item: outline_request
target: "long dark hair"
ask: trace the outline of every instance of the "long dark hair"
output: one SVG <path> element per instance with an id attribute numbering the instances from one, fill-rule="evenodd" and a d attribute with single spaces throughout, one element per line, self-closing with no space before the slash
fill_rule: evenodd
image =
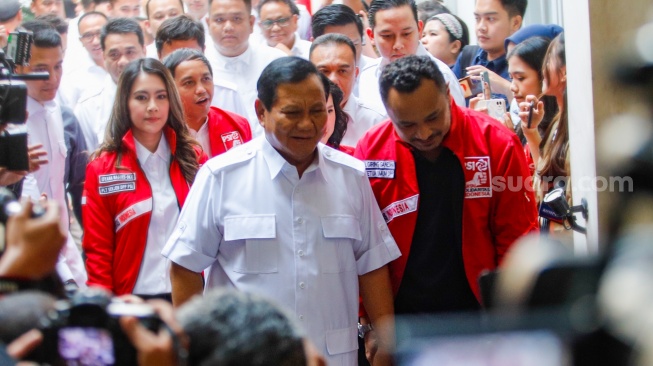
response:
<path id="1" fill-rule="evenodd" d="M 538 73 L 539 85 L 541 90 L 544 76 L 543 72 L 544 62 L 548 48 L 550 44 L 551 40 L 545 37 L 531 37 L 516 45 L 507 56 L 508 60 L 513 57 L 517 57 Z M 542 121 L 538 126 L 538 131 L 540 136 L 544 137 L 552 121 L 558 112 L 558 106 L 555 97 L 551 96 L 538 96 L 540 101 L 544 103 L 544 116 Z M 523 144 L 527 143 L 525 137 L 521 128 L 521 124 L 517 124 L 515 131 Z"/>
<path id="2" fill-rule="evenodd" d="M 181 171 L 187 181 L 192 184 L 199 166 L 193 145 L 199 145 L 190 135 L 186 127 L 182 104 L 174 82 L 168 70 L 160 61 L 150 58 L 142 58 L 131 62 L 126 67 L 119 78 L 117 91 L 113 107 L 105 133 L 104 141 L 96 153 L 98 156 L 102 151 L 118 152 L 118 165 L 120 165 L 122 150 L 122 139 L 132 126 L 129 108 L 129 100 L 132 87 L 135 81 L 141 73 L 156 75 L 162 80 L 165 86 L 169 101 L 169 111 L 166 125 L 172 128 L 176 135 L 176 151 L 173 157 L 178 163 Z"/>
<path id="3" fill-rule="evenodd" d="M 563 96 L 563 104 L 554 119 L 558 121 L 557 128 L 553 128 L 556 124 L 553 122 L 546 132 L 540 145 L 541 155 L 544 160 L 544 164 L 538 172 L 541 177 L 548 176 L 556 177 L 569 175 L 566 164 L 568 148 L 569 136 L 567 108 L 567 94 L 565 89 Z M 544 76 L 547 80 L 551 79 L 547 65 L 552 62 L 558 66 L 558 71 L 560 74 L 560 68 L 566 65 L 565 50 L 564 33 L 560 33 L 550 44 L 543 65 Z M 548 140 L 552 140 L 547 149 L 544 149 Z"/>
<path id="4" fill-rule="evenodd" d="M 330 88 L 330 94 L 333 99 L 334 109 L 336 118 L 335 119 L 334 129 L 331 135 L 327 141 L 327 145 L 328 145 L 336 149 L 340 149 L 340 144 L 346 132 L 348 116 L 341 108 L 341 103 L 344 97 L 344 93 L 336 84 L 329 80 Z"/>

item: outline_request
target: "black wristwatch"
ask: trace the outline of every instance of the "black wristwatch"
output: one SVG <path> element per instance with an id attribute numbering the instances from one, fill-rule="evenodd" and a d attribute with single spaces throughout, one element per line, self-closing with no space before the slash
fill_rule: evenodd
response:
<path id="1" fill-rule="evenodd" d="M 360 338 L 364 338 L 367 333 L 372 330 L 373 330 L 373 328 L 371 324 L 365 324 L 365 325 L 358 323 L 358 335 Z"/>

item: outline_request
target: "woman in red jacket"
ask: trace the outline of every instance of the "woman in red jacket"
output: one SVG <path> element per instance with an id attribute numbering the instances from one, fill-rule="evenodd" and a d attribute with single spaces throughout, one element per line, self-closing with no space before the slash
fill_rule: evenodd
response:
<path id="1" fill-rule="evenodd" d="M 118 82 L 118 90 L 103 142 L 88 166 L 84 190 L 83 207 L 84 229 L 83 246 L 86 256 L 86 265 L 89 276 L 88 285 L 100 285 L 119 295 L 131 293 L 147 298 L 155 297 L 169 299 L 170 290 L 169 265 L 160 252 L 173 230 L 179 213 L 200 165 L 206 160 L 206 156 L 189 134 L 184 121 L 183 109 L 173 80 L 167 69 L 157 60 L 147 58 L 134 61 L 127 65 Z"/>

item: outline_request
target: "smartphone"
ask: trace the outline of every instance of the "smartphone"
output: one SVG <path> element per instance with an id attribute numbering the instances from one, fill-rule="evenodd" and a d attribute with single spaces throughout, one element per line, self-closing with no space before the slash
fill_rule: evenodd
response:
<path id="1" fill-rule="evenodd" d="M 488 115 L 502 122 L 504 121 L 504 116 L 506 112 L 505 100 L 500 98 L 495 98 L 497 99 L 481 100 L 479 101 L 476 108 L 481 109 L 487 108 Z"/>
<path id="2" fill-rule="evenodd" d="M 472 96 L 472 87 L 473 83 L 471 79 L 471 76 L 466 76 L 466 77 L 459 79 L 459 83 L 464 93 L 464 98 L 468 98 Z"/>
<path id="3" fill-rule="evenodd" d="M 490 100 L 492 97 L 491 87 L 490 83 L 489 74 L 486 70 L 481 73 L 482 89 L 483 95 L 485 100 Z"/>

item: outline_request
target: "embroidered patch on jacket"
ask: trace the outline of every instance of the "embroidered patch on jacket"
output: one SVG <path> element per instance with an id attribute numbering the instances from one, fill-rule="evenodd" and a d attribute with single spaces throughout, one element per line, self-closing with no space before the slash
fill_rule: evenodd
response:
<path id="1" fill-rule="evenodd" d="M 239 145 L 243 144 L 243 141 L 238 131 L 234 131 L 220 135 L 225 148 L 227 151 Z"/>
<path id="2" fill-rule="evenodd" d="M 134 181 L 129 183 L 123 183 L 107 186 L 103 186 L 98 188 L 100 196 L 101 195 L 107 195 L 121 192 L 130 191 L 134 191 L 135 189 L 135 185 Z"/>
<path id="3" fill-rule="evenodd" d="M 99 183 L 101 184 L 105 184 L 119 182 L 132 182 L 136 180 L 136 176 L 135 173 L 119 173 L 115 174 L 99 175 Z"/>
<path id="4" fill-rule="evenodd" d="M 387 224 L 388 223 L 397 217 L 413 212 L 417 210 L 418 198 L 418 194 L 411 197 L 392 203 L 382 210 L 382 214 Z"/>
<path id="5" fill-rule="evenodd" d="M 151 212 L 152 208 L 152 198 L 148 198 L 148 199 L 138 202 L 127 208 L 118 214 L 115 219 L 115 228 L 116 232 L 122 228 L 129 222 L 139 216 L 148 212 Z"/>
<path id="6" fill-rule="evenodd" d="M 464 168 L 465 172 L 465 198 L 481 198 L 492 197 L 492 188 L 491 183 L 492 179 L 490 165 L 490 159 L 488 155 L 483 157 L 465 157 L 465 163 Z"/>
<path id="7" fill-rule="evenodd" d="M 395 169 L 396 165 L 395 161 L 387 160 L 364 160 L 367 176 L 370 178 L 375 178 L 394 179 L 395 175 Z"/>

